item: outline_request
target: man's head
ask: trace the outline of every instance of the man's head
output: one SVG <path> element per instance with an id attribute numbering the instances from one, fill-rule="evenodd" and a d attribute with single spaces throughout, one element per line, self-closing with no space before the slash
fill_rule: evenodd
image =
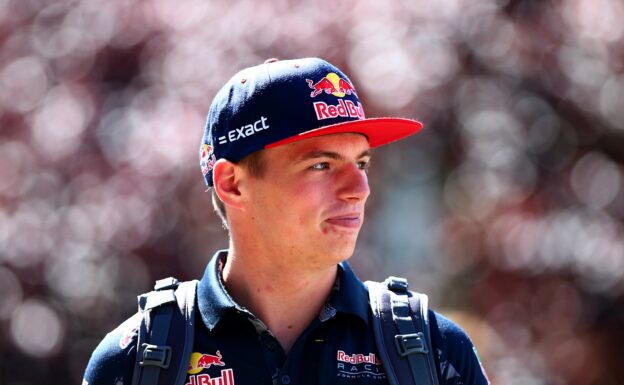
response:
<path id="1" fill-rule="evenodd" d="M 317 195 L 305 199 L 317 202 L 317 208 L 309 210 L 300 205 L 291 208 L 293 215 L 299 215 L 300 225 L 311 231 L 305 224 L 307 220 L 337 221 L 330 226 L 328 222 L 316 223 L 326 235 L 339 228 L 341 234 L 357 235 L 363 216 L 363 205 L 368 195 L 368 186 L 365 173 L 360 167 L 368 162 L 368 150 L 418 132 L 422 126 L 418 121 L 396 118 L 380 118 L 366 119 L 356 91 L 348 77 L 337 68 L 321 59 L 309 58 L 284 61 L 271 60 L 261 65 L 245 69 L 233 76 L 216 95 L 210 109 L 200 150 L 200 165 L 207 185 L 214 188 L 213 195 L 223 211 L 245 212 L 244 218 L 255 221 L 268 230 L 279 226 L 279 216 L 270 215 L 294 202 L 284 202 L 309 193 Z M 309 169 L 332 177 L 325 180 L 317 179 L 313 186 L 304 181 L 303 170 L 295 176 L 299 153 L 308 150 L 324 156 L 321 163 L 308 165 Z M 358 204 L 353 204 L 352 196 L 345 204 L 341 191 L 357 190 Z M 331 172 L 326 172 L 325 166 L 330 166 Z M 291 212 L 282 212 L 287 217 Z"/>

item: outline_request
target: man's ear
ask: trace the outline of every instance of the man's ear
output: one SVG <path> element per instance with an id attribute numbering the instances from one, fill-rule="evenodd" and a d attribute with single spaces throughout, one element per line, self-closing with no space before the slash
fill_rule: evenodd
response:
<path id="1" fill-rule="evenodd" d="M 213 183 L 215 191 L 218 196 L 225 205 L 238 209 L 242 209 L 242 199 L 239 187 L 239 174 L 241 171 L 239 166 L 225 159 L 219 159 L 215 164 L 213 170 Z"/>

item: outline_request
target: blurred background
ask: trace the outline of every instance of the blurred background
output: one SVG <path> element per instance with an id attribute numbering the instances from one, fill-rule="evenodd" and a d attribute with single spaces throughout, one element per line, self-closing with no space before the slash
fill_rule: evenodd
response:
<path id="1" fill-rule="evenodd" d="M 239 69 L 271 58 L 323 57 L 350 74 L 369 116 L 414 117 L 426 123 L 423 133 L 374 152 L 367 219 L 352 265 L 361 278 L 382 280 L 389 274 L 408 276 L 412 289 L 429 293 L 433 308 L 447 314 L 471 334 L 493 383 L 507 385 L 624 384 L 624 39 L 624 2 L 618 0 L 515 1 L 511 0 L 367 1 L 262 1 L 146 0 L 72 1 L 0 0 L 0 385 L 80 383 L 89 355 L 103 335 L 136 310 L 136 295 L 149 290 L 155 279 L 173 275 L 181 279 L 199 278 L 214 250 L 227 246 L 227 236 L 213 212 L 198 166 L 198 150 L 206 112 L 217 89 Z"/>

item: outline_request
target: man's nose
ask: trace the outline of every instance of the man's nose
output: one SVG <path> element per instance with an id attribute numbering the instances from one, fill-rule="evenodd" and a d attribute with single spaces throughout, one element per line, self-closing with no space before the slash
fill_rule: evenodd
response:
<path id="1" fill-rule="evenodd" d="M 339 189 L 338 190 L 338 197 L 343 200 L 348 201 L 359 201 L 366 200 L 370 193 L 367 175 L 364 170 L 360 169 L 357 165 L 353 164 L 354 165 L 347 165 L 338 176 Z"/>

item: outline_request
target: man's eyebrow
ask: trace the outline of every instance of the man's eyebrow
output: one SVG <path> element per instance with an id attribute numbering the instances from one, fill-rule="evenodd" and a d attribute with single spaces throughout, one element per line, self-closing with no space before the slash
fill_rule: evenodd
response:
<path id="1" fill-rule="evenodd" d="M 330 151 L 319 150 L 316 150 L 305 153 L 296 162 L 301 162 L 312 159 L 321 158 L 327 158 L 339 160 L 344 157 L 338 153 Z M 357 160 L 358 159 L 372 155 L 369 149 L 365 150 L 357 156 Z"/>

